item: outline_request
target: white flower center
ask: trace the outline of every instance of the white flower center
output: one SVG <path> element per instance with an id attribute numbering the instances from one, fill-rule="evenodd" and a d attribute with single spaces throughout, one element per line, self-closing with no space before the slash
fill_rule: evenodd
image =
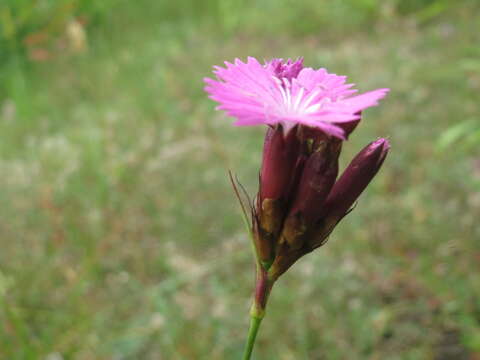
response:
<path id="1" fill-rule="evenodd" d="M 321 108 L 323 104 L 333 101 L 327 96 L 319 97 L 324 89 L 322 86 L 317 86 L 313 91 L 309 92 L 303 87 L 297 84 L 294 84 L 299 87 L 295 94 L 292 94 L 292 86 L 290 81 L 286 78 L 280 79 L 273 77 L 282 97 L 282 104 L 279 104 L 281 109 L 283 110 L 283 114 L 289 116 L 293 115 L 310 114 L 317 112 Z"/>

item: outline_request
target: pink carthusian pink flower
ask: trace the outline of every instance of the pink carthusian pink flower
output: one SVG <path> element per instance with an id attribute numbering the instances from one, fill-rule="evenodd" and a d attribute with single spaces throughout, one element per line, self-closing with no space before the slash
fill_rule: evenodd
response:
<path id="1" fill-rule="evenodd" d="M 348 126 L 360 119 L 360 112 L 369 107 L 377 105 L 378 100 L 384 97 L 389 90 L 384 88 L 371 91 L 358 95 L 354 95 L 357 91 L 352 88 L 355 84 L 346 84 L 346 77 L 328 73 L 325 68 L 315 69 L 303 66 L 303 59 L 282 61 L 282 59 L 275 59 L 262 64 L 253 57 L 249 57 L 246 64 L 237 58 L 233 63 L 225 62 L 225 68 L 215 66 L 216 79 L 205 78 L 205 90 L 210 94 L 210 98 L 221 104 L 216 109 L 224 110 L 228 115 L 237 119 L 234 125 L 245 126 L 263 124 L 272 125 L 281 124 L 286 133 L 298 124 L 320 129 L 327 134 L 344 140 L 348 135 Z"/>

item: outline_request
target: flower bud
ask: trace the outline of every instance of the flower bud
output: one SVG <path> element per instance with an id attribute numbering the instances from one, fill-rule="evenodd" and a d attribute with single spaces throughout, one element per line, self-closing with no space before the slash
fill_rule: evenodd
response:
<path id="1" fill-rule="evenodd" d="M 358 153 L 345 170 L 333 187 L 329 195 L 325 205 L 326 215 L 329 217 L 334 217 L 341 219 L 347 212 L 376 174 L 380 168 L 387 154 L 390 147 L 388 140 L 381 138 L 368 145 Z"/>
<path id="2" fill-rule="evenodd" d="M 285 199 L 288 195 L 291 185 L 299 149 L 300 145 L 299 141 L 296 135 L 296 128 L 292 129 L 285 135 L 282 126 L 277 126 L 273 128 L 269 127 L 266 134 L 264 143 L 262 165 L 260 175 L 260 199 Z"/>
<path id="3" fill-rule="evenodd" d="M 338 173 L 338 159 L 341 143 L 334 138 L 330 141 L 326 141 L 313 152 L 306 162 L 303 170 L 296 194 L 282 232 L 282 241 L 287 241 L 291 248 L 296 248 L 301 247 L 303 243 L 302 237 L 318 219 L 321 210 L 334 183 Z"/>
<path id="4" fill-rule="evenodd" d="M 256 217 L 253 230 L 256 247 L 261 261 L 268 263 L 271 258 L 274 245 L 282 226 L 287 210 L 287 206 L 293 184 L 296 178 L 297 162 L 300 151 L 300 142 L 297 136 L 297 127 L 293 127 L 286 135 L 282 126 L 279 125 L 273 128 L 269 127 L 265 137 L 262 164 L 260 175 L 260 187 L 256 207 Z"/>
<path id="5" fill-rule="evenodd" d="M 387 154 L 390 147 L 388 140 L 384 139 L 378 139 L 365 147 L 351 162 L 337 182 L 334 185 L 327 199 L 321 212 L 320 221 L 317 222 L 315 230 L 309 234 L 308 245 L 312 250 L 323 245 L 327 241 L 328 237 L 338 223 L 348 212 L 351 207 L 376 174 L 381 166 Z"/>
<path id="6" fill-rule="evenodd" d="M 300 143 L 296 133 L 297 128 L 291 129 L 285 136 L 281 125 L 274 128 L 268 128 L 265 138 L 262 165 L 260 175 L 260 188 L 257 207 L 257 212 L 260 217 L 260 227 L 269 234 L 277 234 L 280 229 L 282 222 L 286 212 L 286 206 L 295 177 L 295 172 L 297 160 L 299 155 Z"/>

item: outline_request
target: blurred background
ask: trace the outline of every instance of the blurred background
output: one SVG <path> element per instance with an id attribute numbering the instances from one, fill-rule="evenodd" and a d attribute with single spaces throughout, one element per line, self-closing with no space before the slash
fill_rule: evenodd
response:
<path id="1" fill-rule="evenodd" d="M 394 359 L 480 360 L 480 129 L 479 106 L 480 76 L 480 3 L 476 0 L 175 0 L 1 0 L 0 11 L 0 359 L 20 359 L 240 359 L 247 327 L 254 268 L 249 243 L 226 172 L 231 168 L 252 195 L 256 192 L 264 128 L 234 128 L 203 91 L 202 77 L 211 76 L 212 66 L 236 58 L 305 57 L 305 65 L 348 75 L 361 91 L 390 86 L 391 94 L 377 107 L 364 112 L 364 120 L 344 148 L 342 166 L 368 142 L 382 135 L 391 138 L 392 151 L 383 168 L 347 219 L 338 227 L 325 247 L 301 260 L 276 284 L 256 348 L 256 359 Z"/>

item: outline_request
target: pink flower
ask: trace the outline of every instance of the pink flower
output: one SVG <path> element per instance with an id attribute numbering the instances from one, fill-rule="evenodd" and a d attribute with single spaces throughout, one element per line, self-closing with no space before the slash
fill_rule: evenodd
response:
<path id="1" fill-rule="evenodd" d="M 328 73 L 323 67 L 317 70 L 303 67 L 303 59 L 282 61 L 282 59 L 275 59 L 262 65 L 254 57 L 249 57 L 246 64 L 237 58 L 233 64 L 225 62 L 226 68 L 215 67 L 216 80 L 208 78 L 204 79 L 206 85 L 205 90 L 210 94 L 210 98 L 221 104 L 216 109 L 224 110 L 228 115 L 237 119 L 234 125 L 245 126 L 263 124 L 271 125 L 282 124 L 285 134 L 298 124 L 321 129 L 323 132 L 344 140 L 348 135 L 348 129 L 360 119 L 360 112 L 369 107 L 377 105 L 378 100 L 384 97 L 389 90 L 384 88 L 375 90 L 358 95 L 352 96 L 357 91 L 352 88 L 355 84 L 346 84 L 346 77 Z"/>

